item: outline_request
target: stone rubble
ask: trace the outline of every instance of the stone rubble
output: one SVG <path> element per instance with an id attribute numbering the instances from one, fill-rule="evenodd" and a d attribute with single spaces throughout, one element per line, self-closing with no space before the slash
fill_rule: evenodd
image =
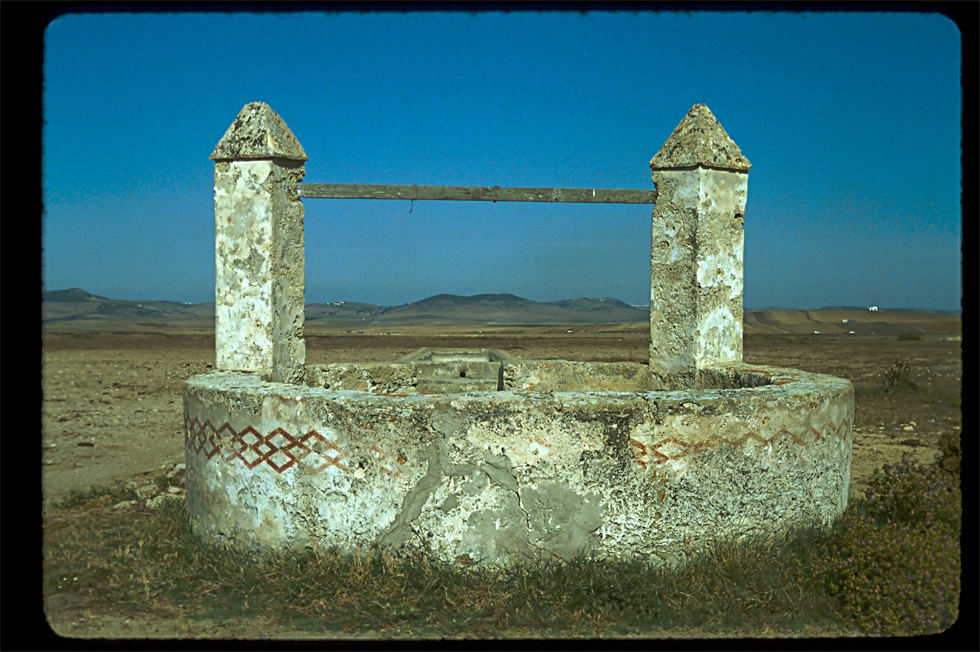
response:
<path id="1" fill-rule="evenodd" d="M 137 499 L 121 501 L 112 506 L 112 510 L 119 510 L 142 504 L 152 509 L 160 507 L 165 501 L 178 499 L 183 501 L 187 495 L 184 484 L 185 466 L 184 462 L 163 464 L 156 472 L 149 474 L 153 481 L 147 482 L 147 476 L 125 483 L 125 488 L 136 493 Z"/>

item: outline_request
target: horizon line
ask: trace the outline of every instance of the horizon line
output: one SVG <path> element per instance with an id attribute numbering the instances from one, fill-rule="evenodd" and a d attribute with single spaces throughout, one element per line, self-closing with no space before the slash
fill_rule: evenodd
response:
<path id="1" fill-rule="evenodd" d="M 589 297 L 583 295 L 542 301 L 528 298 L 509 292 L 484 292 L 468 295 L 463 295 L 446 292 L 439 292 L 422 298 L 397 304 L 381 304 L 349 299 L 340 299 L 317 301 L 304 300 L 304 305 L 328 305 L 342 303 L 354 303 L 385 308 L 391 308 L 409 305 L 440 296 L 467 298 L 491 295 L 508 295 L 534 303 L 551 303 L 579 299 L 604 300 L 612 299 L 633 308 L 649 310 L 649 304 L 633 304 L 616 297 L 608 296 Z M 890 307 L 877 304 L 864 305 L 846 304 L 829 304 L 812 308 L 796 308 L 780 306 L 766 306 L 744 307 L 742 312 L 754 312 L 780 310 L 792 311 L 847 310 L 862 310 L 870 312 L 883 311 L 905 311 L 955 313 L 962 314 L 962 306 L 952 309 L 913 307 Z M 189 306 L 213 305 L 214 301 L 189 302 L 177 299 L 121 299 L 97 294 L 76 286 L 74 287 L 49 290 L 42 289 L 42 303 L 44 293 L 49 293 L 79 291 L 91 296 L 111 301 L 140 302 L 157 302 L 176 303 Z"/>

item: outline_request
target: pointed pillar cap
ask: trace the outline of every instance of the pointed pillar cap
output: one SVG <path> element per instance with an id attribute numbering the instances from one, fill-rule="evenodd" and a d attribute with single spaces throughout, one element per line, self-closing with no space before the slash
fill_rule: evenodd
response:
<path id="1" fill-rule="evenodd" d="M 689 111 L 650 162 L 652 171 L 685 168 L 702 167 L 743 172 L 747 172 L 751 164 L 705 104 L 696 104 Z"/>
<path id="2" fill-rule="evenodd" d="M 235 120 L 218 143 L 210 156 L 210 160 L 248 160 L 277 158 L 298 161 L 309 160 L 303 148 L 294 135 L 279 115 L 264 102 L 251 102 L 242 108 Z"/>

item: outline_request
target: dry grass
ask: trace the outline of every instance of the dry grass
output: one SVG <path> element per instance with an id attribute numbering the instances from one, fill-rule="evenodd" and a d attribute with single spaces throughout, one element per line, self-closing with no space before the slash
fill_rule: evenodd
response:
<path id="1" fill-rule="evenodd" d="M 120 485 L 73 494 L 45 514 L 43 586 L 50 610 L 83 603 L 89 612 L 140 619 L 165 618 L 185 622 L 248 623 L 254 632 L 292 631 L 325 638 L 520 638 L 823 636 L 929 633 L 945 628 L 957 616 L 960 557 L 958 543 L 959 477 L 954 438 L 945 443 L 939 464 L 923 467 L 907 464 L 887 466 L 869 488 L 870 500 L 854 501 L 839 525 L 831 532 L 809 531 L 747 547 L 720 545 L 681 571 L 656 570 L 641 564 L 612 564 L 578 560 L 497 571 L 478 565 L 462 570 L 426 558 L 377 553 L 345 555 L 323 551 L 261 557 L 201 547 L 188 530 L 185 503 L 175 500 L 154 511 L 138 504 L 115 511 L 111 506 L 136 496 Z M 854 383 L 861 410 L 895 416 L 906 405 L 959 406 L 958 378 L 938 383 L 922 367 L 900 360 L 874 365 L 878 372 Z M 925 596 L 918 600 L 901 600 L 903 591 Z M 929 559 L 929 564 L 902 562 Z"/>
<path id="2" fill-rule="evenodd" d="M 887 468 L 878 476 L 874 502 L 855 502 L 832 531 L 803 531 L 749 546 L 718 545 L 681 570 L 654 569 L 642 563 L 606 563 L 581 559 L 499 570 L 478 565 L 463 569 L 424 557 L 367 551 L 359 555 L 314 551 L 259 556 L 201 546 L 190 532 L 184 500 L 167 501 L 157 511 L 138 506 L 115 510 L 111 506 L 132 497 L 121 485 L 72 496 L 46 514 L 44 582 L 45 596 L 69 594 L 85 601 L 89 610 L 137 619 L 141 616 L 261 623 L 270 630 L 289 629 L 327 638 L 355 637 L 367 631 L 383 638 L 570 638 L 675 636 L 694 631 L 700 637 L 787 635 L 903 635 L 941 631 L 956 618 L 959 596 L 959 549 L 948 538 L 958 536 L 958 439 L 947 437 L 944 456 L 937 465 Z M 928 535 L 934 528 L 909 528 L 902 516 L 907 510 L 920 523 L 923 514 L 901 508 L 920 505 L 923 497 L 944 503 L 935 512 L 949 534 L 941 541 Z M 894 564 L 881 558 L 880 540 L 888 541 L 894 558 L 932 559 L 932 564 Z M 904 589 L 928 592 L 929 600 L 912 604 L 898 599 Z"/>
<path id="3" fill-rule="evenodd" d="M 512 632 L 533 632 L 540 637 L 589 637 L 615 635 L 644 635 L 656 630 L 695 627 L 723 634 L 726 628 L 800 619 L 834 626 L 831 604 L 788 577 L 770 575 L 766 582 L 758 582 L 759 569 L 770 564 L 771 548 L 748 553 L 736 548 L 720 550 L 680 574 L 657 571 L 640 564 L 603 564 L 580 560 L 565 564 L 549 563 L 500 571 L 488 568 L 459 569 L 422 556 L 406 557 L 376 553 L 349 555 L 313 551 L 260 558 L 226 550 L 201 547 L 188 531 L 186 510 L 182 501 L 167 502 L 157 512 L 134 507 L 124 512 L 111 510 L 112 503 L 128 496 L 103 490 L 88 497 L 76 496 L 51 514 L 46 530 L 45 593 L 74 593 L 87 597 L 89 608 L 137 617 L 142 613 L 166 613 L 183 618 L 272 618 L 273 626 L 304 629 L 327 636 L 352 635 L 364 629 L 412 637 L 492 638 Z M 813 612 L 814 599 L 825 602 L 822 616 Z M 712 561 L 721 568 L 717 573 L 704 570 Z"/>
<path id="4" fill-rule="evenodd" d="M 184 501 L 174 500 L 155 511 L 137 507 L 114 511 L 111 506 L 128 495 L 104 489 L 88 497 L 78 496 L 50 513 L 46 527 L 45 594 L 69 593 L 84 597 L 89 609 L 138 619 L 141 614 L 190 619 L 253 619 L 268 623 L 268 627 L 298 629 L 326 637 L 349 637 L 365 630 L 396 638 L 493 638 L 510 636 L 552 638 L 654 636 L 691 629 L 703 636 L 727 636 L 769 632 L 820 631 L 833 635 L 856 632 L 839 611 L 840 601 L 820 582 L 815 564 L 820 551 L 834 548 L 833 534 L 813 531 L 751 547 L 719 546 L 681 571 L 656 570 L 641 563 L 601 563 L 582 560 L 500 570 L 475 566 L 464 570 L 420 556 L 406 557 L 377 553 L 350 555 L 313 551 L 260 558 L 237 552 L 201 547 L 189 532 Z"/>

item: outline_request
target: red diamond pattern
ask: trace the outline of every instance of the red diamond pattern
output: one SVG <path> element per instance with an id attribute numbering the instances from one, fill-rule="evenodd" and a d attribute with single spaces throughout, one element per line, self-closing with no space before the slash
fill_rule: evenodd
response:
<path id="1" fill-rule="evenodd" d="M 278 472 L 283 472 L 297 462 L 297 458 L 285 450 L 295 443 L 295 439 L 291 437 L 288 433 L 280 428 L 277 428 L 269 434 L 265 441 L 272 449 L 266 456 L 266 462 Z M 281 444 L 276 444 L 273 440 L 279 440 Z"/>
<path id="2" fill-rule="evenodd" d="M 225 423 L 216 431 L 225 438 L 225 441 L 229 441 L 228 453 L 222 455 L 223 461 L 230 461 L 235 458 L 241 456 L 248 447 L 246 443 L 239 438 L 237 433 L 231 428 L 229 424 Z M 231 435 L 224 435 L 227 431 Z"/>
<path id="3" fill-rule="evenodd" d="M 273 433 L 281 431 L 283 435 L 290 439 L 290 443 L 281 449 L 283 453 L 291 458 L 295 462 L 302 462 L 303 459 L 312 452 L 310 448 L 306 446 L 304 437 L 298 440 L 290 436 L 279 428 Z M 286 465 L 281 469 L 276 469 L 281 472 L 290 466 Z"/>
<path id="4" fill-rule="evenodd" d="M 331 467 L 350 474 L 350 469 L 340 461 L 348 455 L 337 443 L 312 430 L 297 439 L 281 428 L 277 428 L 264 437 L 250 426 L 237 433 L 227 422 L 216 430 L 209 420 L 203 421 L 185 416 L 185 447 L 210 459 L 223 451 L 222 440 L 228 443 L 228 450 L 220 456 L 225 461 L 240 460 L 250 469 L 264 462 L 277 472 L 284 472 L 298 463 L 312 473 L 319 473 Z M 838 424 L 828 423 L 821 431 L 811 426 L 798 434 L 782 429 L 768 440 L 752 431 L 735 440 L 727 440 L 715 434 L 692 445 L 672 435 L 649 446 L 630 438 L 630 442 L 636 462 L 646 470 L 648 463 L 659 464 L 669 460 L 676 460 L 718 444 L 742 445 L 750 440 L 759 446 L 766 446 L 783 437 L 789 436 L 795 445 L 808 445 L 833 436 L 846 444 L 852 434 L 852 424 L 846 417 Z M 390 475 L 399 475 L 381 461 L 387 456 L 376 446 L 371 446 L 381 470 Z"/>
<path id="5" fill-rule="evenodd" d="M 690 453 L 689 444 L 675 437 L 669 437 L 662 440 L 652 447 L 654 454 L 659 458 L 658 462 L 665 461 L 671 459 L 679 459 L 684 457 Z"/>
<path id="6" fill-rule="evenodd" d="M 209 459 L 215 455 L 219 449 L 216 432 L 210 421 L 201 422 L 195 418 L 185 421 L 185 446 L 197 453 L 202 453 Z"/>
<path id="7" fill-rule="evenodd" d="M 835 428 L 832 423 L 827 425 L 826 430 L 832 430 L 833 434 L 845 444 L 852 435 L 853 425 L 845 419 L 840 422 Z"/>
<path id="8" fill-rule="evenodd" d="M 280 427 L 264 436 L 250 426 L 237 433 L 227 422 L 217 429 L 208 421 L 200 422 L 197 418 L 185 418 L 185 446 L 193 452 L 203 454 L 209 459 L 219 453 L 222 460 L 229 462 L 238 459 L 249 469 L 255 468 L 264 462 L 280 474 L 298 463 L 313 473 L 319 473 L 330 467 L 334 467 L 349 474 L 351 470 L 340 461 L 348 454 L 334 442 L 312 429 L 298 439 Z"/>
<path id="9" fill-rule="evenodd" d="M 806 441 L 795 434 L 785 429 L 782 429 L 773 436 L 770 440 L 770 442 L 776 441 L 776 440 L 786 436 L 790 437 L 793 443 L 801 446 L 806 444 Z"/>
<path id="10" fill-rule="evenodd" d="M 307 451 L 300 460 L 302 464 L 314 473 L 319 473 L 332 465 L 345 472 L 350 473 L 350 469 L 344 465 L 339 463 L 339 460 L 346 456 L 346 452 L 339 448 L 336 443 L 324 437 L 315 430 L 311 430 L 300 438 L 299 441 Z M 305 459 L 309 455 L 314 456 L 319 463 L 315 465 Z M 340 455 L 333 456 L 327 455 L 326 451 L 336 451 Z M 311 446 L 306 443 L 312 438 L 316 438 Z"/>
<path id="11" fill-rule="evenodd" d="M 717 435 L 710 435 L 709 437 L 695 444 L 693 452 L 698 453 L 707 448 L 714 447 L 728 443 L 728 441 Z"/>
<path id="12" fill-rule="evenodd" d="M 736 446 L 741 446 L 747 441 L 751 440 L 755 442 L 758 447 L 763 447 L 770 443 L 771 440 L 768 440 L 753 432 L 750 432 L 742 437 L 732 442 Z"/>
<path id="13" fill-rule="evenodd" d="M 638 463 L 642 468 L 646 469 L 647 465 L 645 459 L 647 455 L 647 448 L 643 443 L 631 438 L 629 443 L 637 450 L 633 450 L 634 457 Z"/>
<path id="14" fill-rule="evenodd" d="M 240 454 L 236 455 L 249 469 L 253 468 L 263 461 L 265 457 L 263 453 L 258 450 L 258 446 L 265 441 L 259 433 L 249 426 L 235 436 L 235 441 L 239 441 L 245 444 L 245 446 Z"/>
<path id="15" fill-rule="evenodd" d="M 810 426 L 798 434 L 783 429 L 767 439 L 754 432 L 750 432 L 737 439 L 729 440 L 716 435 L 712 435 L 692 445 L 676 437 L 670 436 L 651 444 L 646 444 L 631 438 L 630 442 L 635 459 L 642 468 L 646 469 L 649 463 L 660 464 L 669 460 L 678 460 L 690 454 L 699 452 L 714 445 L 725 444 L 741 446 L 747 443 L 759 447 L 768 446 L 780 438 L 789 437 L 794 444 L 802 446 L 833 436 L 846 444 L 852 433 L 852 424 L 846 417 L 837 425 L 830 423 L 823 427 L 822 431 Z"/>

